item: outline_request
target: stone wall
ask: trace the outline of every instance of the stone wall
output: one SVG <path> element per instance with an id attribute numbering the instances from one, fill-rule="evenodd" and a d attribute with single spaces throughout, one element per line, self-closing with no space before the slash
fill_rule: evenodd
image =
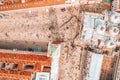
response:
<path id="1" fill-rule="evenodd" d="M 48 7 L 44 7 L 38 8 L 12 11 L 0 12 L 7 16 L 7 19 L 0 19 L 0 48 L 10 48 L 25 49 L 32 48 L 36 45 L 44 45 L 41 43 L 47 42 L 50 40 L 63 42 L 60 64 L 60 75 L 59 80 L 83 80 L 81 79 L 82 77 L 82 54 L 83 54 L 80 39 L 82 27 L 84 10 L 85 11 L 101 13 L 104 10 L 109 8 L 109 6 L 103 3 L 101 4 L 92 3 L 94 4 L 81 4 L 83 5 L 77 4 L 67 4 L 55 6 Z"/>

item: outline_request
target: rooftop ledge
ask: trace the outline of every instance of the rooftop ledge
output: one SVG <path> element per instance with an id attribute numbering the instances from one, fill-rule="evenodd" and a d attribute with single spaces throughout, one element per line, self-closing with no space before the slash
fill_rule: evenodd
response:
<path id="1" fill-rule="evenodd" d="M 13 49 L 14 50 L 4 49 L 0 49 L 0 53 L 11 53 L 24 54 L 28 54 L 41 55 L 47 55 L 47 52 L 38 52 L 26 51 L 19 50 Z"/>

